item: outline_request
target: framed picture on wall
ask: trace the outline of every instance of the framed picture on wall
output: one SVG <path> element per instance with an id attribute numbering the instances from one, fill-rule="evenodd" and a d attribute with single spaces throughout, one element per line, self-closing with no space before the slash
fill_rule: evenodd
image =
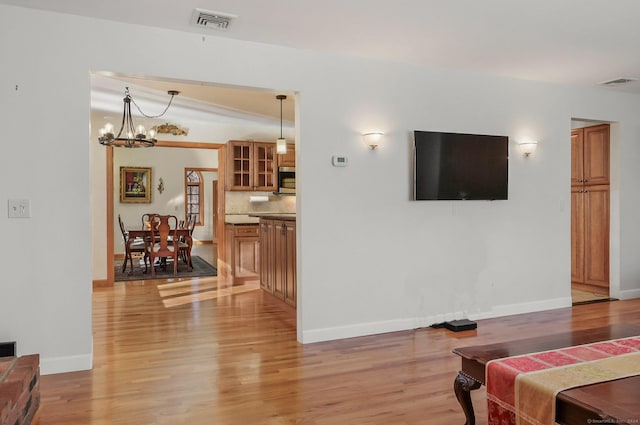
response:
<path id="1" fill-rule="evenodd" d="M 120 203 L 151 203 L 151 192 L 152 188 L 150 184 L 152 181 L 152 169 L 147 167 L 120 167 Z"/>

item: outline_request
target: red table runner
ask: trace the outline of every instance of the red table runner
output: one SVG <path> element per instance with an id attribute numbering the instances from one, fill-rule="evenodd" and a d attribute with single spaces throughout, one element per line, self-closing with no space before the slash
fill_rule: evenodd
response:
<path id="1" fill-rule="evenodd" d="M 486 369 L 486 379 L 488 406 L 488 425 L 525 424 L 553 424 L 555 417 L 555 397 L 557 393 L 568 388 L 640 374 L 640 337 L 631 337 L 526 355 L 495 360 L 488 363 Z"/>

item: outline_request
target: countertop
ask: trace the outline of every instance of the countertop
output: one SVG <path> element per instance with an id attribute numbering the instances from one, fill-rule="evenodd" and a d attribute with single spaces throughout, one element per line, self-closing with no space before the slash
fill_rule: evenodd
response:
<path id="1" fill-rule="evenodd" d="M 258 218 L 258 219 L 262 218 L 267 219 L 282 220 L 295 221 L 296 219 L 296 214 L 294 213 L 253 213 L 248 215 L 251 217 Z"/>
<path id="2" fill-rule="evenodd" d="M 259 224 L 259 217 L 250 216 L 245 214 L 226 214 L 225 217 L 225 224 L 239 225 L 248 224 Z"/>

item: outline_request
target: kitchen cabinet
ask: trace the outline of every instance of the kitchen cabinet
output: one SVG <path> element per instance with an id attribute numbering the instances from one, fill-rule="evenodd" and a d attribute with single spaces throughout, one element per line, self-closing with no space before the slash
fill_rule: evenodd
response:
<path id="1" fill-rule="evenodd" d="M 261 217 L 260 224 L 260 278 L 261 288 L 295 308 L 297 299 L 296 270 L 296 222 L 291 220 L 266 219 Z"/>
<path id="2" fill-rule="evenodd" d="M 226 182 L 227 190 L 238 191 L 273 191 L 277 190 L 277 160 L 275 152 L 275 143 L 240 141 L 229 141 L 227 144 L 227 175 Z"/>
<path id="3" fill-rule="evenodd" d="M 247 281 L 259 279 L 260 245 L 259 224 L 225 224 L 226 241 L 225 245 L 227 262 L 227 275 L 232 284 L 241 284 Z"/>
<path id="4" fill-rule="evenodd" d="M 287 144 L 287 153 L 283 154 L 278 154 L 278 167 L 295 167 L 295 144 Z"/>
<path id="5" fill-rule="evenodd" d="M 584 128 L 574 129 L 571 134 L 571 182 L 572 186 L 579 185 L 608 185 L 610 172 L 609 168 L 610 158 L 609 124 L 605 124 Z"/>
<path id="6" fill-rule="evenodd" d="M 592 289 L 608 294 L 609 278 L 610 189 L 609 184 L 609 125 L 599 125 L 573 130 L 571 136 L 572 159 L 571 180 L 571 270 L 572 284 L 585 285 Z"/>

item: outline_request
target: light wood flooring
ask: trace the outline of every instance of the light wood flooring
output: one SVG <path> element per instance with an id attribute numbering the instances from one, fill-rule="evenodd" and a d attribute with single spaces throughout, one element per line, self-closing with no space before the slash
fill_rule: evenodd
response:
<path id="1" fill-rule="evenodd" d="M 178 424 L 203 425 L 303 424 L 308 425 L 439 425 L 464 424 L 464 416 L 454 396 L 452 386 L 461 361 L 450 351 L 456 347 L 594 327 L 621 322 L 640 324 L 640 299 L 584 305 L 534 314 L 528 314 L 478 321 L 478 330 L 456 333 L 443 329 L 428 328 L 321 343 L 302 345 L 296 342 L 295 318 L 291 311 L 259 289 L 244 287 L 236 294 L 233 289 L 220 287 L 215 277 L 190 280 L 121 282 L 112 288 L 95 288 L 93 298 L 94 368 L 90 371 L 42 376 L 39 425 L 103 424 L 116 425 Z M 485 388 L 472 392 L 479 425 L 486 425 Z"/>

